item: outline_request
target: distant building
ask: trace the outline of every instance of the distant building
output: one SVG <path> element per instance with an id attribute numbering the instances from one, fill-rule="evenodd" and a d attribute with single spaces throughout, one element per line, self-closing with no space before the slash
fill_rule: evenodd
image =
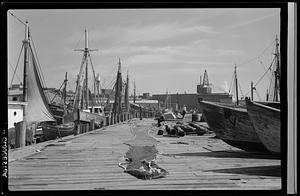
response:
<path id="1" fill-rule="evenodd" d="M 142 99 L 137 99 L 135 102 L 135 104 L 139 105 L 145 108 L 153 110 L 158 110 L 159 108 L 158 104 L 158 100 Z M 132 103 L 133 103 L 133 100 L 130 99 L 129 102 Z"/>
<path id="2" fill-rule="evenodd" d="M 155 111 L 158 110 L 159 106 L 158 107 L 158 102 L 159 101 L 155 100 L 146 99 L 136 98 L 135 104 L 132 97 L 130 97 L 129 100 L 130 105 L 135 105 L 140 106 L 147 109 Z M 108 103 L 105 108 L 107 109 L 105 110 L 109 110 L 112 109 L 113 103 L 114 105 L 114 101 L 113 99 L 109 101 L 109 105 Z M 122 97 L 122 109 L 125 110 L 125 106 L 124 97 Z"/>
<path id="3" fill-rule="evenodd" d="M 187 110 L 194 110 L 199 112 L 203 112 L 199 105 L 198 100 L 200 97 L 204 100 L 215 102 L 230 103 L 232 103 L 232 96 L 227 93 L 212 93 L 212 87 L 211 89 L 212 84 L 209 83 L 208 78 L 207 72 L 205 69 L 203 81 L 202 83 L 201 78 L 200 76 L 200 83 L 197 87 L 197 93 L 191 94 L 185 94 L 187 93 L 181 94 L 160 94 L 152 95 L 151 99 L 158 100 L 160 109 L 171 108 L 175 111 L 181 111 L 184 106 L 186 106 Z"/>
<path id="4" fill-rule="evenodd" d="M 197 93 L 200 94 L 211 94 L 212 92 L 212 87 L 211 89 L 212 84 L 209 83 L 207 71 L 205 70 L 204 74 L 203 81 L 201 81 L 201 75 L 200 78 L 200 83 L 201 84 L 197 85 Z"/>
<path id="5" fill-rule="evenodd" d="M 143 93 L 142 98 L 145 99 L 149 99 L 150 97 L 150 93 Z"/>
<path id="6" fill-rule="evenodd" d="M 152 95 L 152 99 L 156 100 L 160 103 L 159 104 L 160 109 L 164 109 L 166 106 L 173 109 L 174 110 L 182 110 L 183 106 L 186 106 L 187 110 L 195 110 L 200 112 L 203 111 L 199 107 L 198 98 L 203 98 L 201 99 L 214 102 L 231 103 L 232 101 L 232 95 L 230 95 L 226 93 L 220 93 L 200 94 L 196 93 L 194 94 L 167 94 L 169 95 L 164 94 L 160 94 Z M 168 103 L 166 103 L 166 99 L 168 95 Z"/>

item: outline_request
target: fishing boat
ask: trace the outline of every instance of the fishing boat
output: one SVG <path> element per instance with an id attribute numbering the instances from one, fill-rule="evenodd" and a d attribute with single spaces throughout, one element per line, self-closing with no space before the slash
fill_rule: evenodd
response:
<path id="1" fill-rule="evenodd" d="M 16 147 L 20 147 L 25 146 L 26 136 L 28 132 L 34 124 L 36 125 L 45 122 L 55 122 L 55 118 L 54 118 L 43 90 L 45 86 L 42 79 L 42 74 L 40 66 L 36 58 L 36 53 L 34 45 L 29 29 L 28 21 L 24 22 L 22 20 L 18 19 L 25 27 L 25 38 L 23 41 L 22 49 L 24 49 L 23 89 L 22 99 L 23 107 L 23 116 L 22 121 L 14 122 L 15 130 L 16 134 L 7 134 L 16 136 Z M 8 121 L 12 120 L 9 116 Z M 16 17 L 11 13 L 12 16 Z"/>
<path id="2" fill-rule="evenodd" d="M 238 93 L 238 87 L 236 69 L 235 65 L 234 75 L 235 80 L 234 81 L 235 85 L 236 103 L 230 104 L 223 104 L 216 102 L 205 101 L 199 98 L 199 102 L 201 109 L 202 107 L 203 116 L 209 127 L 213 130 L 217 137 L 221 139 L 226 143 L 232 146 L 246 151 L 265 152 L 268 150 L 265 147 L 261 142 L 256 132 L 248 115 L 245 105 L 239 104 Z"/>
<path id="3" fill-rule="evenodd" d="M 267 96 L 266 102 L 258 102 L 248 99 L 246 99 L 247 110 L 256 132 L 262 142 L 269 151 L 274 154 L 279 155 L 281 154 L 280 145 L 281 124 L 280 115 L 280 65 L 279 48 L 278 50 L 279 44 L 277 36 L 276 37 L 276 45 L 274 62 L 271 66 L 274 68 L 270 69 L 272 73 L 272 77 L 270 83 L 270 87 L 268 92 L 271 92 Z"/>
<path id="4" fill-rule="evenodd" d="M 104 126 L 106 121 L 106 117 L 104 111 L 104 107 L 100 105 L 96 105 L 96 77 L 94 69 L 91 59 L 90 51 L 96 51 L 88 48 L 88 33 L 85 28 L 85 49 L 77 49 L 75 50 L 83 52 L 83 56 L 79 73 L 77 78 L 75 94 L 73 102 L 72 111 L 65 115 L 63 119 L 65 123 L 72 122 L 78 122 L 80 121 L 86 123 L 94 123 L 98 127 Z M 94 101 L 90 101 L 90 96 L 91 92 L 88 86 L 88 63 L 89 61 L 92 68 L 94 83 Z"/>
<path id="5" fill-rule="evenodd" d="M 55 125 L 57 124 L 52 125 L 48 123 L 42 124 L 43 134 L 45 139 L 47 140 L 51 140 L 64 137 L 75 133 L 75 123 L 71 122 L 70 123 L 66 123 L 58 125 Z"/>
<path id="6" fill-rule="evenodd" d="M 63 119 L 64 115 L 68 113 L 68 110 L 66 101 L 66 97 L 67 77 L 67 72 L 65 75 L 65 79 L 62 85 L 61 86 L 65 85 L 64 86 L 63 95 L 63 104 L 60 105 L 58 104 L 49 103 L 50 108 L 53 115 L 56 120 L 56 122 L 55 123 L 51 122 L 42 123 L 41 125 L 43 132 L 43 133 L 45 140 L 50 140 L 63 137 L 74 134 L 75 128 L 75 123 L 71 122 L 64 123 Z M 60 91 L 61 87 L 59 90 Z"/>
<path id="7" fill-rule="evenodd" d="M 280 118 L 280 108 L 273 107 L 265 105 L 260 103 L 254 102 L 248 99 L 246 101 L 248 114 L 252 122 L 256 132 L 258 135 L 260 139 L 267 149 L 274 154 L 275 154 L 279 155 L 281 151 L 280 150 L 280 125 L 281 127 Z M 279 101 L 276 105 L 278 106 L 280 105 Z"/>

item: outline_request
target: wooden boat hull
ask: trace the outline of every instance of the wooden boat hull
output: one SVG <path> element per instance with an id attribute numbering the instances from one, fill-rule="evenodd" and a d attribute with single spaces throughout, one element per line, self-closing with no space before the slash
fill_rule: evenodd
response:
<path id="1" fill-rule="evenodd" d="M 244 108 L 236 108 L 232 107 L 224 106 L 210 102 L 204 101 L 199 101 L 200 105 L 203 111 L 204 118 L 209 126 L 215 133 L 218 137 L 228 144 L 235 147 L 246 151 L 267 152 L 267 150 L 260 140 L 251 122 L 246 109 Z"/>
<path id="2" fill-rule="evenodd" d="M 93 113 L 91 113 L 83 111 L 77 111 L 64 115 L 63 120 L 65 123 L 74 122 L 78 120 L 85 122 L 89 122 L 94 121 L 95 124 L 97 124 L 97 126 L 102 127 L 106 125 L 106 117 L 107 116 Z"/>
<path id="3" fill-rule="evenodd" d="M 278 155 L 280 155 L 281 152 L 280 147 L 280 131 L 281 133 L 280 111 L 279 107 L 270 107 L 263 104 L 257 103 L 249 100 L 245 103 L 247 104 L 247 109 L 249 116 L 258 135 L 260 139 L 267 149 L 272 153 Z M 279 102 L 278 105 L 280 105 Z"/>
<path id="4" fill-rule="evenodd" d="M 43 134 L 46 140 L 52 140 L 54 139 L 63 137 L 74 134 L 75 128 L 75 124 L 73 123 L 71 123 L 67 125 L 58 125 L 54 126 L 54 125 L 43 124 L 42 126 Z"/>

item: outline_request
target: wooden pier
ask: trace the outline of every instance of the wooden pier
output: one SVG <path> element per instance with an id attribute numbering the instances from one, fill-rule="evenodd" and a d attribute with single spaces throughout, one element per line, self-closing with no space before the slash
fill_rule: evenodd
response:
<path id="1" fill-rule="evenodd" d="M 208 134 L 202 136 L 190 135 L 179 138 L 157 135 L 156 120 L 143 118 L 143 120 L 135 119 L 106 127 L 74 136 L 68 136 L 59 140 L 55 140 L 15 149 L 9 151 L 9 191 L 32 190 L 87 190 L 128 189 L 140 190 L 145 189 L 152 190 L 156 189 L 163 190 L 170 189 L 201 190 L 251 190 L 281 190 L 281 161 L 268 154 L 250 153 L 231 147 L 220 140 L 215 138 L 213 134 Z M 135 138 L 130 128 L 133 122 L 140 131 L 145 131 L 157 140 L 156 145 L 158 152 L 156 161 L 159 166 L 167 170 L 169 174 L 164 178 L 148 180 L 138 179 L 126 173 L 118 166 L 118 162 L 124 162 L 124 156 L 130 147 L 125 143 Z"/>

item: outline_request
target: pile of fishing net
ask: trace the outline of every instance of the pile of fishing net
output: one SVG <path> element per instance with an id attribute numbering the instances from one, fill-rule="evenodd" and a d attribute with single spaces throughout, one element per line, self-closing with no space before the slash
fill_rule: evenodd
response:
<path id="1" fill-rule="evenodd" d="M 168 173 L 165 169 L 161 168 L 156 164 L 154 160 L 152 160 L 148 162 L 145 160 L 143 160 L 138 163 L 135 163 L 131 161 L 133 160 L 129 158 L 125 158 L 126 162 L 123 162 L 119 163 L 119 166 L 124 169 L 124 172 L 128 173 L 136 177 L 136 178 L 143 179 L 143 180 L 150 179 L 148 180 L 154 179 L 166 177 L 166 176 Z"/>

